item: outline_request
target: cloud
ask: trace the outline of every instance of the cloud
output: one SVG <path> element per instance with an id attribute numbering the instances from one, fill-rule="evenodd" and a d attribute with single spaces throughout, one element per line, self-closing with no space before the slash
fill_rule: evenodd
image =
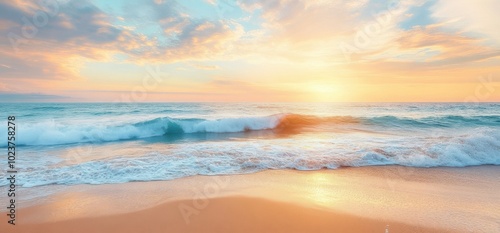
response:
<path id="1" fill-rule="evenodd" d="M 239 25 L 221 21 L 212 22 L 198 21 L 193 21 L 185 27 L 182 30 L 178 35 L 178 38 L 174 47 L 167 47 L 165 51 L 165 58 L 168 59 L 171 57 L 179 59 L 182 58 L 205 58 L 213 56 L 223 52 L 227 49 L 229 43 L 235 40 L 240 36 L 241 30 Z"/>
<path id="2" fill-rule="evenodd" d="M 0 63 L 10 67 L 12 69 L 0 69 L 0 79 L 22 78 L 27 79 L 81 79 L 79 72 L 80 67 L 87 61 L 108 61 L 113 54 L 121 53 L 129 55 L 129 62 L 145 62 L 168 63 L 190 59 L 204 59 L 212 57 L 226 50 L 228 42 L 237 38 L 241 32 L 241 27 L 234 23 L 223 21 L 213 21 L 201 19 L 194 19 L 182 13 L 180 5 L 175 1 L 168 1 L 132 4 L 127 7 L 144 7 L 144 11 L 132 10 L 128 12 L 139 12 L 147 14 L 141 23 L 158 25 L 163 30 L 158 35 L 147 35 L 133 30 L 133 28 L 113 24 L 116 17 L 107 14 L 89 1 L 71 0 L 50 6 L 51 11 L 32 2 L 25 2 L 21 4 L 2 2 L 0 6 L 0 33 L 7 35 L 15 35 L 15 37 L 0 37 Z M 46 23 L 38 26 L 32 19 L 42 15 L 46 16 Z M 133 17 L 129 15 L 124 15 L 126 22 L 135 22 Z M 160 42 L 160 38 L 163 38 L 169 42 Z M 26 37 L 26 31 L 30 32 L 30 36 Z M 142 21 L 137 17 L 136 22 Z"/>
<path id="3" fill-rule="evenodd" d="M 170 0 L 153 6 L 141 2 L 139 7 L 137 3 L 133 3 L 126 8 L 135 7 L 143 9 L 139 12 L 146 12 L 148 16 L 142 17 L 137 15 L 128 17 L 127 20 L 138 21 L 147 24 L 157 25 L 161 30 L 154 35 L 168 42 L 158 42 L 142 51 L 136 58 L 139 60 L 146 60 L 154 62 L 159 62 L 168 63 L 186 60 L 201 60 L 214 57 L 227 51 L 231 46 L 232 42 L 236 41 L 241 37 L 244 32 L 243 28 L 238 22 L 222 19 L 215 19 L 198 18 L 188 15 L 180 4 L 175 1 Z"/>
<path id="4" fill-rule="evenodd" d="M 14 39 L 5 37 L 0 40 L 0 53 L 7 54 L 10 60 L 21 70 L 25 67 L 34 72 L 23 76 L 41 78 L 48 77 L 64 79 L 74 79 L 79 77 L 73 73 L 57 69 L 48 69 L 52 74 L 37 76 L 36 72 L 48 67 L 60 65 L 61 57 L 65 58 L 62 63 L 68 60 L 82 62 L 90 60 L 105 61 L 117 53 L 127 54 L 131 62 L 142 62 L 169 63 L 192 59 L 206 59 L 225 52 L 231 47 L 230 43 L 238 39 L 243 33 L 243 27 L 236 22 L 225 20 L 214 20 L 192 17 L 182 11 L 186 10 L 174 0 L 155 2 L 133 2 L 124 6 L 127 13 L 120 15 L 109 15 L 87 0 L 80 1 L 70 0 L 53 7 L 54 15 L 50 14 L 46 9 L 31 2 L 21 5 L 2 3 L 0 22 L 4 30 L 0 30 L 6 34 L 10 33 L 17 35 Z M 47 23 L 40 26 L 33 26 L 34 22 L 23 23 L 23 19 L 30 19 L 39 14 L 47 15 Z M 148 27 L 159 28 L 155 33 L 145 33 L 140 30 Z M 20 63 L 28 57 L 36 57 L 39 63 L 31 61 L 25 64 Z M 26 37 L 24 32 L 33 30 L 33 36 Z M 17 73 L 11 73 L 10 76 L 17 76 Z M 72 64 L 67 66 L 76 67 Z"/>
<path id="5" fill-rule="evenodd" d="M 368 72 L 362 77 L 372 77 L 368 82 L 383 82 L 393 78 L 398 81 L 405 80 L 415 82 L 433 82 L 444 80 L 448 82 L 470 80 L 478 74 L 486 72 L 499 72 L 499 68 L 493 64 L 500 60 L 500 48 L 494 43 L 488 42 L 493 38 L 464 30 L 454 29 L 459 19 L 451 17 L 437 18 L 436 23 L 420 26 L 415 26 L 408 29 L 394 28 L 388 43 L 376 50 L 368 49 L 359 54 L 364 59 L 355 61 L 359 64 L 347 64 L 349 68 L 359 73 Z M 429 7 L 435 9 L 443 6 L 436 4 Z M 479 11 L 475 11 L 476 15 L 481 15 Z M 455 8 L 455 12 L 463 12 Z"/>
<path id="6" fill-rule="evenodd" d="M 416 50 L 428 49 L 436 52 L 434 56 L 430 56 L 427 60 L 431 62 L 443 64 L 453 64 L 468 63 L 485 59 L 498 57 L 500 54 L 500 50 L 493 47 L 489 47 L 482 44 L 484 39 L 469 37 L 459 33 L 450 33 L 442 31 L 432 25 L 428 27 L 416 27 L 410 30 L 403 32 L 398 40 L 399 48 L 403 51 L 407 51 L 414 54 Z"/>
<path id="7" fill-rule="evenodd" d="M 273 38 L 296 43 L 301 42 L 323 40 L 333 37 L 337 37 L 344 32 L 348 32 L 353 25 L 352 23 L 355 16 L 352 10 L 359 9 L 360 5 L 354 5 L 348 1 L 330 1 L 280 0 L 276 1 L 256 0 L 242 0 L 240 3 L 243 9 L 252 12 L 259 10 L 261 13 L 261 17 L 266 20 L 262 26 L 269 31 L 269 33 Z"/>
<path id="8" fill-rule="evenodd" d="M 121 73 L 109 80 L 96 69 L 108 69 L 118 62 L 138 65 L 157 63 L 186 63 L 175 67 L 194 67 L 197 77 L 206 80 L 218 75 L 228 75 L 200 88 L 200 92 L 215 93 L 220 89 L 230 94 L 245 93 L 243 100 L 253 93 L 276 97 L 294 94 L 270 86 L 278 86 L 276 79 L 298 88 L 305 77 L 325 80 L 351 76 L 367 82 L 436 82 L 434 79 L 460 82 L 471 81 L 465 75 L 475 76 L 474 72 L 485 71 L 498 72 L 495 63 L 500 60 L 498 25 L 499 17 L 493 9 L 499 8 L 498 1 L 488 0 L 480 4 L 462 0 L 454 1 L 436 0 L 436 4 L 424 4 L 426 0 L 401 0 L 395 8 L 377 0 L 275 0 L 240 0 L 229 7 L 240 7 L 223 16 L 219 14 L 226 0 L 204 0 L 203 9 L 194 4 L 171 0 L 129 1 L 109 4 L 111 10 L 90 0 L 45 1 L 59 4 L 41 6 L 35 1 L 0 1 L 0 34 L 17 36 L 0 37 L 0 87 L 7 91 L 9 87 L 25 88 L 21 83 L 27 83 L 30 89 L 10 89 L 24 94 L 42 87 L 57 91 L 69 86 L 81 84 L 112 88 Z M 339 46 L 344 42 L 358 47 L 360 58 L 348 64 Z M 433 12 L 430 20 L 427 16 L 424 24 L 413 12 Z M 93 77 L 83 77 L 82 68 L 90 61 Z M 364 47 L 355 43 L 365 33 L 368 39 Z M 19 42 L 18 51 L 12 48 L 12 39 Z M 47 15 L 47 23 L 35 23 L 33 19 L 43 21 L 43 15 Z M 376 33 L 367 33 L 368 28 L 382 28 Z M 25 36 L 29 28 L 34 36 Z M 127 78 L 133 79 L 133 74 L 126 74 Z M 94 65 L 100 62 L 111 65 Z M 253 80 L 244 83 L 237 80 Z M 93 79 L 90 84 L 85 79 Z M 211 8 L 214 12 L 206 13 Z M 53 88 L 48 84 L 56 84 Z"/>
<path id="9" fill-rule="evenodd" d="M 496 0 L 484 0 L 479 3 L 477 2 L 465 0 L 456 0 L 452 1 L 444 0 L 438 0 L 436 4 L 432 8 L 432 17 L 439 21 L 454 21 L 447 25 L 449 29 L 456 31 L 484 35 L 490 42 L 495 43 L 498 47 L 500 39 L 500 23 L 500 16 L 498 13 L 498 9 L 500 9 L 500 2 Z"/>
<path id="10" fill-rule="evenodd" d="M 390 49 L 403 30 L 397 26 L 412 15 L 406 14 L 410 8 L 420 6 L 425 2 L 421 0 L 412 0 L 398 1 L 396 5 L 385 2 L 364 0 L 354 1 L 344 1 L 340 0 L 334 1 L 309 1 L 301 0 L 297 1 L 285 0 L 274 1 L 256 0 L 243 0 L 239 3 L 243 9 L 264 19 L 261 29 L 252 30 L 247 32 L 241 41 L 237 42 L 240 54 L 252 54 L 259 55 L 274 59 L 284 59 L 294 63 L 329 64 L 346 63 L 346 53 L 343 49 L 345 44 L 353 45 L 356 49 L 356 55 L 368 55 Z M 360 35 L 364 36 L 362 46 L 358 43 Z"/>
<path id="11" fill-rule="evenodd" d="M 109 16 L 87 0 L 78 1 L 72 0 L 62 3 L 55 1 L 44 1 L 50 3 L 45 6 L 39 5 L 35 2 L 26 2 L 22 5 L 16 5 L 15 1 L 8 3 L 1 3 L 1 14 L 0 18 L 13 23 L 15 27 L 11 27 L 6 31 L 23 37 L 27 40 L 44 41 L 50 41 L 58 43 L 64 43 L 77 41 L 95 44 L 104 44 L 114 42 L 123 31 L 109 23 Z"/>
<path id="12" fill-rule="evenodd" d="M 108 16 L 88 1 L 77 1 L 71 0 L 61 4 L 56 1 L 45 1 L 51 3 L 47 6 L 40 6 L 33 2 L 25 2 L 16 6 L 16 2 L 2 3 L 1 9 L 11 13 L 2 12 L 0 19 L 11 24 L 9 28 L 4 28 L 1 32 L 8 36 L 0 38 L 0 62 L 12 68 L 0 71 L 2 79 L 9 78 L 54 79 L 79 79 L 78 70 L 85 59 L 102 60 L 117 52 L 132 53 L 135 49 L 124 45 L 120 41 L 132 41 L 137 44 L 144 44 L 141 37 L 131 32 L 111 25 Z"/>
<path id="13" fill-rule="evenodd" d="M 216 5 L 217 1 L 218 0 L 205 0 L 206 3 L 207 1 L 207 3 L 212 5 Z"/>
<path id="14" fill-rule="evenodd" d="M 2 64 L 2 68 L 0 68 L 0 80 L 15 82 L 15 80 L 24 79 L 58 79 L 62 80 L 66 79 L 70 79 L 78 76 L 77 71 L 72 69 L 68 60 L 66 64 L 61 64 L 56 58 L 42 54 L 36 53 L 29 53 L 17 54 L 7 53 L 1 50 L 0 51 L 0 63 Z"/>

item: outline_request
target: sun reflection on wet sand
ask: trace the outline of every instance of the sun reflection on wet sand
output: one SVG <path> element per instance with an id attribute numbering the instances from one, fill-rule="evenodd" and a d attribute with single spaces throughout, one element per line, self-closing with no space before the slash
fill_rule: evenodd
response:
<path id="1" fill-rule="evenodd" d="M 308 198 L 314 203 L 323 206 L 330 207 L 334 205 L 338 199 L 338 193 L 335 193 L 335 188 L 332 187 L 335 183 L 334 177 L 330 175 L 319 173 L 312 173 L 308 178 L 311 187 L 306 190 L 308 194 L 305 196 Z"/>
<path id="2" fill-rule="evenodd" d="M 314 171 L 269 171 L 247 175 L 228 176 L 228 186 L 220 190 L 219 196 L 255 197 L 283 203 L 291 203 L 311 208 L 341 212 L 371 218 L 397 220 L 397 221 L 428 226 L 443 226 L 468 227 L 480 225 L 485 229 L 493 229 L 497 226 L 494 220 L 498 218 L 498 210 L 490 203 L 496 203 L 497 192 L 484 187 L 498 187 L 498 167 L 475 167 L 464 169 L 441 168 L 437 169 L 414 169 L 410 174 L 405 167 L 387 166 Z M 156 206 L 174 197 L 191 202 L 209 201 L 193 194 L 193 187 L 202 190 L 207 183 L 213 182 L 213 176 L 196 176 L 161 182 L 139 182 L 111 185 L 93 185 L 75 186 L 51 196 L 51 200 L 34 208 L 23 210 L 22 224 L 37 222 L 50 222 L 70 219 L 101 216 L 141 210 Z"/>
<path id="3" fill-rule="evenodd" d="M 30 222 L 51 222 L 60 221 L 66 219 L 70 219 L 88 217 L 90 212 L 96 215 L 100 215 L 94 211 L 98 209 L 112 210 L 117 209 L 118 202 L 116 202 L 112 196 L 106 195 L 101 196 L 97 195 L 90 196 L 87 194 L 76 192 L 69 192 L 55 195 L 51 198 L 58 201 L 52 201 L 47 204 L 42 206 L 40 213 L 32 212 L 28 216 L 24 216 L 24 220 Z M 58 210 L 56 211 L 50 211 L 52 210 Z"/>

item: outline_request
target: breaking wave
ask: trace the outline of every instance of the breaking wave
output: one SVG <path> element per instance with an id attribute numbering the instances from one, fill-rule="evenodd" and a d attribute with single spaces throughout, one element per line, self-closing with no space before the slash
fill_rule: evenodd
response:
<path id="1" fill-rule="evenodd" d="M 114 141 L 138 139 L 161 136 L 166 136 L 180 134 L 209 133 L 231 133 L 266 130 L 272 130 L 278 132 L 287 132 L 300 133 L 304 128 L 328 129 L 330 128 L 317 126 L 335 126 L 349 124 L 360 124 L 368 126 L 375 126 L 401 128 L 415 127 L 419 128 L 434 127 L 459 127 L 500 126 L 500 116 L 475 116 L 471 117 L 455 116 L 449 116 L 418 118 L 404 118 L 392 116 L 372 117 L 334 116 L 327 117 L 293 114 L 278 114 L 270 116 L 258 117 L 226 118 L 216 120 L 188 118 L 181 119 L 165 117 L 144 121 L 119 125 L 79 124 L 66 124 L 53 121 L 43 121 L 38 123 L 24 124 L 19 129 L 18 145 L 55 145 L 77 143 L 110 142 Z M 5 139 L 0 146 L 5 147 Z M 5 131 L 0 134 L 6 135 Z"/>

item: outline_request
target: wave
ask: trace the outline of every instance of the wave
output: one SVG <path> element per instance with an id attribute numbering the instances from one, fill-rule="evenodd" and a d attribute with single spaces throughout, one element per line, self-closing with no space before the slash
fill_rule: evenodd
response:
<path id="1" fill-rule="evenodd" d="M 340 167 L 353 167 L 387 165 L 399 165 L 413 167 L 460 167 L 480 165 L 500 165 L 500 131 L 482 128 L 444 136 L 435 136 L 426 134 L 404 138 L 383 136 L 383 141 L 379 143 L 366 143 L 371 137 L 352 138 L 348 136 L 344 140 L 338 137 L 333 144 L 331 139 L 325 138 L 286 139 L 253 141 L 227 141 L 215 143 L 192 143 L 180 144 L 174 147 L 158 147 L 138 156 L 128 156 L 118 153 L 102 159 L 87 159 L 85 153 L 75 156 L 70 150 L 62 162 L 46 160 L 48 156 L 38 152 L 31 158 L 22 157 L 19 165 L 23 171 L 19 175 L 19 185 L 29 187 L 53 184 L 93 184 L 120 183 L 136 181 L 168 180 L 195 175 L 217 175 L 250 173 L 270 169 L 288 169 L 305 170 L 336 169 Z M 115 153 L 108 148 L 94 147 L 93 154 Z M 8 180 L 0 180 L 0 186 L 8 185 Z"/>
<path id="2" fill-rule="evenodd" d="M 277 127 L 280 128 L 298 128 L 310 126 L 329 124 L 339 125 L 340 124 L 361 124 L 371 126 L 383 126 L 404 128 L 405 127 L 453 127 L 476 126 L 500 126 L 500 116 L 498 115 L 472 116 L 466 117 L 465 116 L 451 115 L 430 117 L 414 118 L 407 117 L 387 116 L 365 117 L 341 116 L 336 116 L 322 117 L 306 115 L 292 114 L 283 114 Z"/>
<path id="3" fill-rule="evenodd" d="M 364 122 L 368 124 L 387 126 L 412 127 L 439 127 L 472 126 L 500 126 L 500 116 L 496 115 L 474 116 L 467 116 L 469 117 L 454 115 L 447 115 L 445 116 L 426 117 L 420 118 L 397 117 L 393 116 L 385 116 L 369 118 L 363 118 Z"/>
<path id="4" fill-rule="evenodd" d="M 408 118 L 392 116 L 370 117 L 336 116 L 322 117 L 309 115 L 291 114 L 278 114 L 269 116 L 259 117 L 227 118 L 212 120 L 208 119 L 186 118 L 181 119 L 165 117 L 133 123 L 125 123 L 121 125 L 78 124 L 60 123 L 53 121 L 47 121 L 29 124 L 24 124 L 19 129 L 18 145 L 55 145 L 77 143 L 107 142 L 123 140 L 140 139 L 152 137 L 184 134 L 203 133 L 233 133 L 266 130 L 272 130 L 279 133 L 301 133 L 307 129 L 324 130 L 329 130 L 329 126 L 333 127 L 348 124 L 362 125 L 367 127 L 378 126 L 396 128 L 403 128 L 413 127 L 417 128 L 438 127 L 500 126 L 500 116 L 493 115 L 489 116 L 473 116 L 469 117 L 459 116 L 445 116 L 418 118 Z M 2 140 L 0 147 L 6 147 L 6 140 Z M 3 136 L 7 132 L 0 132 Z"/>
<path id="5" fill-rule="evenodd" d="M 263 117 L 229 118 L 216 120 L 196 119 L 178 119 L 166 117 L 134 123 L 129 123 L 121 125 L 110 126 L 94 124 L 63 124 L 53 121 L 48 121 L 31 124 L 26 124 L 19 128 L 18 135 L 24 135 L 17 138 L 18 145 L 56 145 L 76 143 L 83 143 L 106 142 L 135 139 L 182 134 L 205 133 L 230 133 L 273 129 L 278 125 L 282 116 L 278 115 Z M 5 147 L 6 143 L 2 142 L 1 146 Z"/>
<path id="6" fill-rule="evenodd" d="M 340 116 L 322 117 L 306 115 L 292 114 L 284 114 L 280 119 L 279 123 L 276 128 L 283 129 L 294 129 L 324 124 L 339 124 L 356 123 L 360 123 L 362 119 L 349 116 Z"/>

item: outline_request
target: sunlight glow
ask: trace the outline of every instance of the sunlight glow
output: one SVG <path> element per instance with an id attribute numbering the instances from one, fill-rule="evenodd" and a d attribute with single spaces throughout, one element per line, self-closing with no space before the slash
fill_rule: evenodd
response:
<path id="1" fill-rule="evenodd" d="M 315 173 L 309 177 L 309 181 L 311 184 L 311 188 L 307 190 L 310 192 L 308 196 L 312 202 L 322 206 L 332 206 L 336 201 L 335 194 L 331 191 L 334 190 L 330 187 L 332 184 L 331 178 L 327 175 L 319 173 Z"/>

